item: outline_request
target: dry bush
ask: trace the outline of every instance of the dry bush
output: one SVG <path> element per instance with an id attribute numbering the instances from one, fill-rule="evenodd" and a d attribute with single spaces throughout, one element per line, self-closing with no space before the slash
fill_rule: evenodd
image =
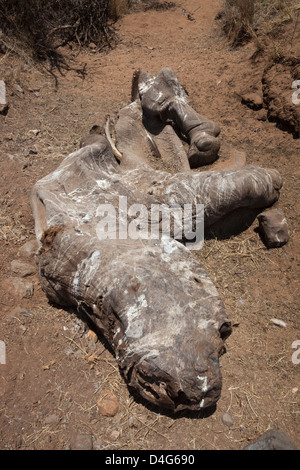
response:
<path id="1" fill-rule="evenodd" d="M 276 34 L 278 27 L 285 23 L 294 21 L 299 14 L 300 7 L 299 0 L 262 0 L 256 2 L 256 13 L 255 26 L 258 31 L 263 31 L 267 34 Z"/>
<path id="2" fill-rule="evenodd" d="M 299 6 L 299 0 L 224 0 L 224 9 L 222 13 L 222 23 L 223 29 L 229 40 L 232 45 L 236 46 L 243 43 L 252 38 L 257 39 L 258 34 L 276 34 L 276 28 L 281 24 L 287 21 L 292 21 Z"/>
<path id="3" fill-rule="evenodd" d="M 71 42 L 84 46 L 94 43 L 99 49 L 114 44 L 114 21 L 129 8 L 131 0 L 0 0 L 0 51 L 4 52 L 9 45 L 10 50 L 24 50 L 36 60 L 50 65 L 50 69 L 67 67 L 66 61 L 59 51 L 59 47 Z"/>
<path id="4" fill-rule="evenodd" d="M 255 9 L 255 0 L 225 0 L 224 21 L 223 28 L 233 46 L 242 43 L 251 37 L 253 33 L 253 25 Z"/>

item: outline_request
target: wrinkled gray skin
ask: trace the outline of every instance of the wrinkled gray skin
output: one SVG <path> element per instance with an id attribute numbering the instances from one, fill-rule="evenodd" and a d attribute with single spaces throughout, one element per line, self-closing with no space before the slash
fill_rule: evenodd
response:
<path id="1" fill-rule="evenodd" d="M 238 170 L 170 173 L 152 168 L 147 162 L 142 147 L 148 145 L 141 121 L 142 102 L 138 99 L 121 111 L 116 130 L 119 150 L 124 154 L 120 165 L 116 160 L 109 143 L 103 136 L 93 137 L 92 142 L 68 156 L 54 172 L 37 182 L 33 189 L 31 201 L 35 222 L 36 235 L 40 245 L 37 264 L 41 285 L 50 300 L 61 305 L 72 306 L 83 311 L 101 331 L 111 346 L 128 385 L 150 402 L 173 411 L 205 409 L 215 405 L 220 395 L 222 382 L 219 366 L 219 357 L 224 351 L 224 341 L 231 331 L 230 321 L 215 287 L 196 257 L 183 244 L 171 239 L 103 240 L 97 236 L 97 225 L 100 220 L 99 204 L 110 203 L 119 212 L 119 196 L 128 196 L 128 207 L 137 202 L 143 204 L 149 209 L 154 204 L 172 204 L 203 203 L 205 208 L 205 221 L 209 226 L 235 210 L 246 207 L 263 208 L 277 201 L 282 181 L 278 172 L 255 167 L 244 167 Z M 174 150 L 179 141 L 171 127 L 163 125 L 161 131 L 164 135 L 158 146 Z M 185 162 L 183 152 L 178 162 Z"/>

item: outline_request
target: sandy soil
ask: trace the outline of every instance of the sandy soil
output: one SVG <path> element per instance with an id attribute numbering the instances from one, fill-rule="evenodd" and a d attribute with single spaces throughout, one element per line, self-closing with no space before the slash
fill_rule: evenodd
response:
<path id="1" fill-rule="evenodd" d="M 67 449 L 76 447 L 76 435 L 82 445 L 97 449 L 240 450 L 268 429 L 280 429 L 300 447 L 299 412 L 299 387 L 300 365 L 292 362 L 293 342 L 300 340 L 299 321 L 299 160 L 300 140 L 287 126 L 266 120 L 265 115 L 246 106 L 241 101 L 241 95 L 252 91 L 262 94 L 262 76 L 270 56 L 255 54 L 258 46 L 254 42 L 232 50 L 222 35 L 216 15 L 220 9 L 220 0 L 209 1 L 187 0 L 183 4 L 176 0 L 176 7 L 165 11 L 141 11 L 125 16 L 118 24 L 119 45 L 114 49 L 104 52 L 66 50 L 78 68 L 86 64 L 85 78 L 72 71 L 60 77 L 57 89 L 52 77 L 11 54 L 0 57 L 0 79 L 5 79 L 10 107 L 6 116 L 0 116 L 0 199 L 1 205 L 0 228 L 1 245 L 0 338 L 6 344 L 6 364 L 0 364 L 0 449 Z M 12 268 L 11 261 L 18 260 L 34 265 L 32 253 L 24 254 L 23 244 L 35 238 L 29 196 L 33 183 L 52 171 L 68 153 L 78 148 L 80 139 L 95 124 L 103 127 L 107 112 L 114 118 L 120 108 L 129 103 L 133 71 L 140 68 L 155 75 L 164 66 L 171 66 L 189 93 L 192 105 L 198 112 L 219 123 L 223 138 L 236 147 L 247 152 L 247 163 L 279 169 L 285 180 L 278 205 L 284 210 L 289 223 L 290 240 L 283 248 L 268 250 L 257 233 L 258 222 L 241 234 L 226 240 L 208 240 L 197 254 L 217 287 L 233 323 L 233 332 L 226 342 L 227 352 L 221 359 L 223 390 L 216 409 L 210 413 L 175 416 L 150 406 L 129 394 L 112 354 L 100 338 L 96 342 L 88 327 L 75 313 L 50 304 L 39 286 L 36 274 L 29 272 L 19 287 L 20 268 Z M 119 401 L 119 409 L 113 418 L 101 415 L 97 403 L 100 393 L 108 387 Z M 283 44 L 289 44 L 294 24 L 287 24 L 286 29 L 280 30 Z M 282 82 L 278 94 L 292 95 L 291 85 Z M 234 424 L 229 427 L 221 420 L 224 413 L 230 413 Z M 284 320 L 286 328 L 272 325 L 271 318 Z"/>

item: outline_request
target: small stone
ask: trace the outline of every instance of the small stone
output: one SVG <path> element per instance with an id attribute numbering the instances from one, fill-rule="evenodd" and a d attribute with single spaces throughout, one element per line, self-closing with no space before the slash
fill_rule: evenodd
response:
<path id="1" fill-rule="evenodd" d="M 14 89 L 18 92 L 22 94 L 24 94 L 24 91 L 19 84 L 15 83 L 14 85 Z"/>
<path id="2" fill-rule="evenodd" d="M 116 441 L 120 436 L 120 432 L 116 430 L 114 430 L 114 432 L 113 430 L 109 436 L 111 441 Z"/>
<path id="3" fill-rule="evenodd" d="M 89 339 L 93 341 L 95 344 L 98 340 L 98 337 L 96 333 L 92 330 L 89 330 L 87 334 L 88 338 Z"/>
<path id="4" fill-rule="evenodd" d="M 28 259 L 32 259 L 38 250 L 38 243 L 36 239 L 34 239 L 25 243 L 20 249 L 18 253 L 18 256 L 23 257 Z"/>
<path id="5" fill-rule="evenodd" d="M 274 318 L 273 317 L 270 321 L 271 324 L 284 328 L 286 328 L 287 325 L 286 324 L 283 320 L 278 319 Z"/>
<path id="6" fill-rule="evenodd" d="M 0 80 L 0 114 L 5 115 L 7 114 L 8 108 L 9 107 L 7 102 L 6 99 L 6 86 L 4 81 L 2 80 Z"/>
<path id="7" fill-rule="evenodd" d="M 27 263 L 17 260 L 13 260 L 11 263 L 11 268 L 12 272 L 22 277 L 26 277 L 31 275 L 35 273 L 36 271 L 35 267 Z"/>
<path id="8" fill-rule="evenodd" d="M 76 435 L 71 438 L 70 445 L 70 450 L 93 450 L 93 443 L 92 436 L 89 434 L 83 434 L 77 433 Z"/>
<path id="9" fill-rule="evenodd" d="M 258 93 L 254 93 L 252 92 L 250 93 L 244 94 L 242 97 L 242 103 L 246 105 L 252 109 L 257 110 L 261 109 L 263 106 L 263 100 L 262 96 Z"/>
<path id="10" fill-rule="evenodd" d="M 99 396 L 97 403 L 98 409 L 101 415 L 111 417 L 116 415 L 119 409 L 119 402 L 116 396 L 107 388 L 103 389 Z"/>
<path id="11" fill-rule="evenodd" d="M 36 129 L 32 129 L 28 131 L 28 135 L 31 136 L 37 136 L 40 132 L 40 130 Z"/>
<path id="12" fill-rule="evenodd" d="M 267 121 L 268 117 L 268 113 L 266 109 L 264 108 L 263 108 L 258 111 L 257 110 L 256 116 L 257 120 L 262 121 Z"/>
<path id="13" fill-rule="evenodd" d="M 298 449 L 294 442 L 291 441 L 290 438 L 280 431 L 275 429 L 267 431 L 263 434 L 254 442 L 246 446 L 243 450 L 298 450 Z"/>
<path id="14" fill-rule="evenodd" d="M 11 279 L 9 282 L 13 289 L 15 294 L 19 297 L 28 299 L 32 297 L 34 292 L 34 286 L 32 281 L 27 280 L 15 278 L 16 279 Z"/>
<path id="15" fill-rule="evenodd" d="M 52 415 L 47 416 L 44 421 L 44 424 L 57 424 L 61 421 L 61 417 L 59 415 L 55 414 L 50 414 Z"/>
<path id="16" fill-rule="evenodd" d="M 234 423 L 232 418 L 228 413 L 224 413 L 222 417 L 222 420 L 223 424 L 224 424 L 229 427 L 233 426 Z"/>
<path id="17" fill-rule="evenodd" d="M 268 209 L 264 211 L 258 215 L 259 228 L 262 238 L 264 242 L 268 248 L 273 248 L 280 247 L 287 243 L 289 239 L 288 226 L 287 221 L 282 210 L 274 208 L 272 209 Z"/>

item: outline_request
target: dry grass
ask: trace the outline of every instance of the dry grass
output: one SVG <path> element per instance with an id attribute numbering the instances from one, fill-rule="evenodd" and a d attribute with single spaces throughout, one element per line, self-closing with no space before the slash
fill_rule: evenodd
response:
<path id="1" fill-rule="evenodd" d="M 93 43 L 99 51 L 106 46 L 113 46 L 115 38 L 114 22 L 130 8 L 131 0 L 29 0 L 25 1 L 21 0 L 0 0 L 0 53 L 16 52 L 20 55 L 25 52 L 37 62 L 45 64 L 52 70 L 56 68 L 60 70 L 68 69 L 68 65 L 59 48 L 69 43 L 77 44 L 81 47 L 88 46 Z"/>
<path id="2" fill-rule="evenodd" d="M 224 0 L 223 29 L 232 46 L 236 46 L 244 43 L 250 39 L 254 38 L 257 40 L 258 35 L 262 33 L 267 34 L 276 34 L 278 26 L 288 21 L 293 21 L 298 14 L 299 8 L 299 4 L 298 0 Z"/>
<path id="3" fill-rule="evenodd" d="M 255 5 L 253 0 L 225 0 L 225 19 L 223 27 L 225 32 L 233 46 L 243 42 L 247 39 L 252 36 L 253 32 L 253 25 L 255 9 Z"/>
<path id="4" fill-rule="evenodd" d="M 84 77 L 86 73 L 85 68 L 74 68 L 70 65 L 72 58 L 66 57 L 66 53 L 62 46 L 70 45 L 71 49 L 92 46 L 94 52 L 99 52 L 106 48 L 114 47 L 118 41 L 115 25 L 116 21 L 135 7 L 141 8 L 148 5 L 149 0 L 17 0 L 0 0 L 0 63 L 6 55 L 16 54 L 24 63 L 33 64 L 40 64 L 54 76 L 57 85 L 57 72 L 63 75 L 65 71 L 73 70 Z M 160 6 L 165 7 L 165 2 L 161 3 L 156 0 L 151 0 L 151 7 Z"/>
<path id="5" fill-rule="evenodd" d="M 110 0 L 109 5 L 109 14 L 110 18 L 117 19 L 130 11 L 131 8 L 133 4 L 133 0 Z"/>

